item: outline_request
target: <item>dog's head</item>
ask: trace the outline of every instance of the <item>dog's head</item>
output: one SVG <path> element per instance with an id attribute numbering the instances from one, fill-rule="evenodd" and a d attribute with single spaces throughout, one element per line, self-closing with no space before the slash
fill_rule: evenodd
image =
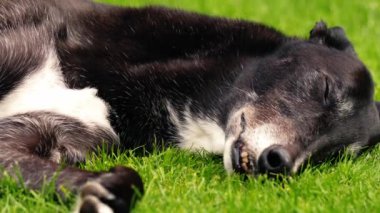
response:
<path id="1" fill-rule="evenodd" d="M 225 118 L 226 138 L 226 147 L 224 155 L 224 163 L 227 170 L 253 174 L 264 173 L 276 174 L 297 172 L 302 164 L 309 159 L 316 161 L 322 161 L 331 155 L 346 147 L 355 151 L 374 143 L 380 132 L 378 111 L 373 100 L 374 86 L 369 72 L 363 63 L 357 57 L 351 44 L 346 37 L 344 31 L 340 28 L 327 28 L 323 22 L 319 22 L 311 32 L 309 41 L 290 41 L 276 52 L 265 58 L 259 60 L 251 59 L 245 64 L 242 72 L 234 84 L 231 94 L 226 98 L 225 107 L 229 113 Z"/>

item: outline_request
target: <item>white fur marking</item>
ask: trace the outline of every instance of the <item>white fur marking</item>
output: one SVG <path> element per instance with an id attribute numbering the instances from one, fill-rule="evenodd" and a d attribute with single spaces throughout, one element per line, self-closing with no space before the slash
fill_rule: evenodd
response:
<path id="1" fill-rule="evenodd" d="M 232 152 L 232 147 L 233 143 L 236 139 L 232 137 L 229 137 L 226 141 L 224 153 L 223 155 L 223 159 L 224 167 L 228 174 L 232 174 L 233 172 L 232 160 L 231 156 Z"/>
<path id="2" fill-rule="evenodd" d="M 178 135 L 180 142 L 178 147 L 191 150 L 204 150 L 213 153 L 218 154 L 222 154 L 224 150 L 225 142 L 225 134 L 223 130 L 216 122 L 209 118 L 205 118 L 203 119 L 194 117 L 191 115 L 189 107 L 185 107 L 184 119 L 185 120 L 181 122 L 178 117 L 178 113 L 174 110 L 172 106 L 168 102 L 167 107 L 171 121 L 175 124 L 178 131 Z"/>
<path id="3" fill-rule="evenodd" d="M 116 197 L 99 183 L 96 181 L 89 181 L 81 187 L 80 197 L 78 199 L 76 207 L 74 212 L 79 212 L 79 211 L 84 202 L 91 203 L 97 210 L 97 212 L 103 213 L 113 213 L 113 210 L 108 206 L 100 201 L 99 198 L 104 198 L 109 200 L 113 200 L 117 198 Z"/>
<path id="4" fill-rule="evenodd" d="M 350 154 L 355 155 L 356 155 L 366 147 L 366 143 L 364 143 L 360 141 L 358 142 L 357 142 L 350 144 L 347 148 L 347 150 Z"/>
<path id="5" fill-rule="evenodd" d="M 255 153 L 257 160 L 263 151 L 267 148 L 273 145 L 278 144 L 280 143 L 281 138 L 276 125 L 268 123 L 269 124 L 263 124 L 251 130 L 252 129 L 247 129 L 245 130 L 247 131 L 242 134 L 243 139 L 245 137 L 248 144 L 248 147 Z"/>
<path id="6" fill-rule="evenodd" d="M 180 123 L 177 112 L 175 110 L 169 101 L 166 101 L 166 105 L 169 115 L 169 117 L 171 121 L 174 125 L 178 127 L 179 125 L 180 127 Z"/>
<path id="7" fill-rule="evenodd" d="M 293 166 L 291 170 L 292 174 L 295 174 L 299 169 L 299 168 L 311 154 L 308 152 L 304 152 L 306 153 L 303 153 L 299 156 L 297 158 L 294 162 Z"/>
<path id="8" fill-rule="evenodd" d="M 116 198 L 115 195 L 114 195 L 106 189 L 106 188 L 96 181 L 90 181 L 86 183 L 85 184 L 81 189 L 81 196 L 82 198 L 87 196 L 90 195 L 94 195 L 98 197 L 102 197 L 109 200 L 112 200 Z"/>
<path id="9" fill-rule="evenodd" d="M 108 118 L 108 109 L 106 103 L 100 98 L 96 96 L 97 90 L 92 88 L 86 88 L 77 90 L 67 88 L 64 82 L 63 76 L 59 67 L 59 62 L 57 57 L 53 51 L 51 51 L 42 67 L 29 75 L 12 91 L 0 102 L 0 118 L 34 111 L 47 111 L 76 118 L 88 125 L 97 125 L 108 128 L 111 128 Z"/>
<path id="10" fill-rule="evenodd" d="M 343 102 L 339 108 L 339 113 L 340 115 L 344 115 L 348 113 L 352 112 L 354 105 L 352 101 L 350 100 L 346 100 L 348 101 Z"/>
<path id="11" fill-rule="evenodd" d="M 110 207 L 103 203 L 95 196 L 89 195 L 90 196 L 86 196 L 83 200 L 81 199 L 78 206 L 77 207 L 74 211 L 75 213 L 79 213 L 80 209 L 80 208 L 84 202 L 89 203 L 90 203 L 94 206 L 98 213 L 114 213 L 114 212 Z"/>

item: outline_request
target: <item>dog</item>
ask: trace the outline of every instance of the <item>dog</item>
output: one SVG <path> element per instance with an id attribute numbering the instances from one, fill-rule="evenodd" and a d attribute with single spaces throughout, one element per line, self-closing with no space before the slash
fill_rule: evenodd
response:
<path id="1" fill-rule="evenodd" d="M 79 194 L 78 212 L 126 212 L 133 206 L 136 194 L 143 194 L 143 183 L 137 172 L 132 169 L 120 166 L 104 172 L 89 172 L 73 166 L 85 161 L 87 154 L 94 152 L 100 147 L 117 147 L 125 150 L 142 145 L 150 149 L 155 140 L 164 142 L 166 146 L 175 146 L 189 150 L 203 150 L 223 156 L 224 166 L 228 173 L 284 175 L 297 173 L 307 160 L 320 162 L 345 148 L 357 153 L 378 143 L 380 134 L 379 105 L 373 99 L 374 87 L 370 73 L 357 56 L 352 45 L 341 27 L 328 28 L 324 22 L 318 22 L 312 30 L 308 39 L 289 37 L 270 27 L 257 23 L 213 17 L 159 7 L 125 8 L 105 5 L 85 0 L 1 0 L 0 8 L 0 164 L 6 173 L 16 178 L 20 172 L 26 186 L 38 189 L 46 181 L 55 179 L 58 193 L 63 187 Z"/>

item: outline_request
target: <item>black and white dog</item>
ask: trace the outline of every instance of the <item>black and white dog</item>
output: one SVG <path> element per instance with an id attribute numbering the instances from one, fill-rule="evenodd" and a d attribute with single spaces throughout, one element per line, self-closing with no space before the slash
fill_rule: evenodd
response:
<path id="1" fill-rule="evenodd" d="M 101 146 L 118 146 L 125 149 L 143 145 L 148 147 L 156 140 L 190 150 L 203 150 L 223 156 L 226 171 L 252 174 L 291 174 L 297 172 L 302 164 L 309 159 L 320 161 L 345 147 L 356 152 L 376 144 L 380 133 L 379 113 L 373 98 L 373 83 L 369 72 L 357 56 L 341 28 L 327 28 L 323 22 L 317 23 L 307 40 L 286 36 L 271 28 L 257 23 L 209 17 L 181 11 L 152 7 L 137 9 L 113 7 L 82 0 L 1 0 L 0 8 L 0 164 L 7 173 L 13 176 L 20 172 L 26 185 L 32 188 L 39 188 L 44 180 L 50 180 L 57 174 L 57 191 L 62 186 L 80 192 L 81 201 L 78 210 L 82 212 L 123 212 L 129 210 L 135 190 L 143 191 L 143 184 L 138 174 L 131 169 L 120 167 L 101 173 L 85 171 L 69 166 L 62 169 L 61 162 L 72 165 L 85 160 L 86 155 Z"/>

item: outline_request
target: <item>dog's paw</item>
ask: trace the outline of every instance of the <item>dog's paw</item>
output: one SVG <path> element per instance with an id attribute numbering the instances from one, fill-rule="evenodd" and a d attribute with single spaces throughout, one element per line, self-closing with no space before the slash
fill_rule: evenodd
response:
<path id="1" fill-rule="evenodd" d="M 143 195 L 143 184 L 141 179 L 137 172 L 131 169 L 123 167 L 115 167 L 108 172 L 101 175 L 97 178 L 88 182 L 81 187 L 77 207 L 75 212 L 82 213 L 114 213 L 129 212 L 136 202 Z"/>

